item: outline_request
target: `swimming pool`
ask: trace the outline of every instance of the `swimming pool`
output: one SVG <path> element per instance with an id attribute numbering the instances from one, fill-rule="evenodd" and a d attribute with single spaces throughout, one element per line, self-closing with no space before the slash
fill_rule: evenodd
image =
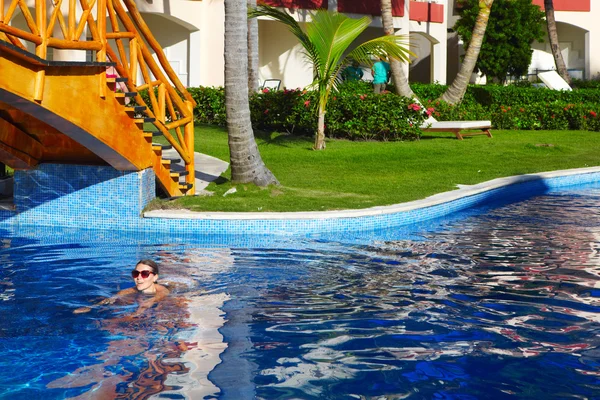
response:
<path id="1" fill-rule="evenodd" d="M 600 392 L 600 254 L 600 185 L 549 193 L 521 202 L 487 206 L 417 226 L 308 239 L 243 236 L 176 236 L 76 230 L 37 231 L 35 227 L 2 233 L 0 292 L 0 399 L 114 398 L 343 399 L 391 398 L 474 398 L 596 398 Z M 95 310 L 88 314 L 72 314 L 73 310 L 130 285 L 129 272 L 138 259 L 150 257 L 162 263 L 161 276 L 173 290 L 172 300 L 153 311 L 147 318 L 133 321 L 125 318 L 133 309 L 129 306 Z"/>

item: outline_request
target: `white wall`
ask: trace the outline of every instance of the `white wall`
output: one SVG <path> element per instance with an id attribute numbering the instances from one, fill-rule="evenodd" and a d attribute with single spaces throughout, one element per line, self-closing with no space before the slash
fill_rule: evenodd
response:
<path id="1" fill-rule="evenodd" d="M 281 87 L 292 88 L 301 88 L 306 86 L 312 82 L 312 67 L 305 58 L 302 52 L 302 48 L 295 36 L 288 31 L 287 27 L 278 22 L 267 20 L 259 20 L 259 78 L 261 82 L 267 79 L 279 79 L 283 82 Z"/>

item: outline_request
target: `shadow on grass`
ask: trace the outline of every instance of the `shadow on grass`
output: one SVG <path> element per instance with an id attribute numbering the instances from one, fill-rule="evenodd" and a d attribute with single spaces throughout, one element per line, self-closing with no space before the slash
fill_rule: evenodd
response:
<path id="1" fill-rule="evenodd" d="M 312 137 L 304 135 L 295 135 L 287 133 L 273 132 L 268 132 L 255 129 L 254 131 L 255 137 L 262 140 L 267 145 L 273 145 L 283 147 L 297 147 L 298 144 L 302 145 L 303 144 L 307 145 L 312 148 L 313 141 Z"/>

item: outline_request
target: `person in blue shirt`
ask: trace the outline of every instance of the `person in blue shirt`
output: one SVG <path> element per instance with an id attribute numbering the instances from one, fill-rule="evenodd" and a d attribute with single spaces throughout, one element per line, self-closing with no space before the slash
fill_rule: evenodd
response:
<path id="1" fill-rule="evenodd" d="M 358 62 L 353 60 L 352 65 L 351 65 L 344 69 L 342 73 L 342 78 L 343 76 L 344 81 L 357 81 L 361 80 L 364 74 L 363 70 L 360 67 Z"/>
<path id="2" fill-rule="evenodd" d="M 374 64 L 371 70 L 373 77 L 374 93 L 379 94 L 385 90 L 388 81 L 391 73 L 390 64 L 385 61 L 381 56 L 378 61 Z"/>

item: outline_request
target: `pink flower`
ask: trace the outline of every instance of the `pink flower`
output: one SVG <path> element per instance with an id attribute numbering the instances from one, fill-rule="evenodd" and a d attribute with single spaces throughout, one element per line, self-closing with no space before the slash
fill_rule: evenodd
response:
<path id="1" fill-rule="evenodd" d="M 427 116 L 431 116 L 435 111 L 436 110 L 432 107 L 428 107 L 430 108 L 427 108 L 426 112 Z"/>
<path id="2" fill-rule="evenodd" d="M 261 91 L 264 93 L 268 93 L 269 92 L 269 88 L 265 88 Z"/>
<path id="3" fill-rule="evenodd" d="M 310 104 L 310 100 L 308 100 L 304 102 L 305 107 L 309 107 Z"/>
<path id="4" fill-rule="evenodd" d="M 422 108 L 421 107 L 419 104 L 413 103 L 409 105 L 408 108 L 414 110 L 414 111 L 418 111 Z"/>
<path id="5" fill-rule="evenodd" d="M 360 97 L 361 100 L 363 100 L 367 97 L 365 95 L 361 94 Z"/>

